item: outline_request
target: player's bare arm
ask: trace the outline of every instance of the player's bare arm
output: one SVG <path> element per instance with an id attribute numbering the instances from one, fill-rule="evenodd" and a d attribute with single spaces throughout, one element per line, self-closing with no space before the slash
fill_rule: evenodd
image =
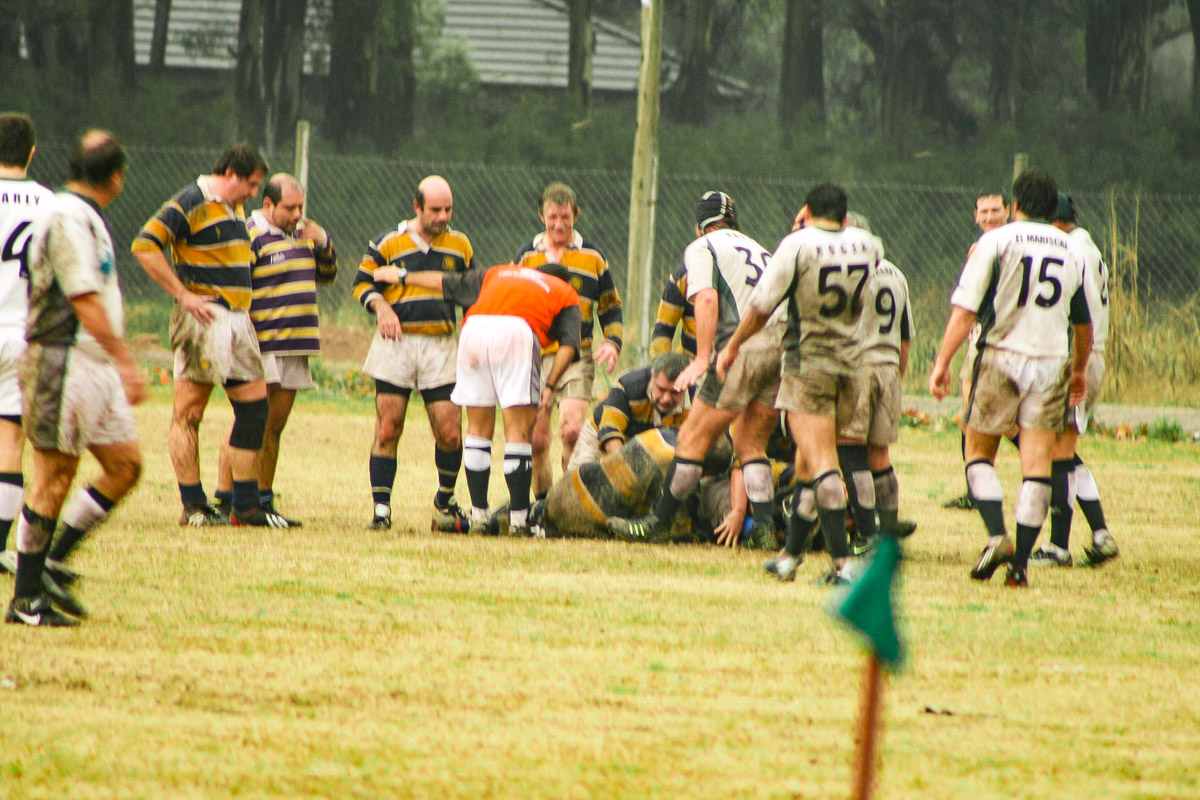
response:
<path id="1" fill-rule="evenodd" d="M 120 375 L 129 405 L 137 405 L 147 397 L 147 381 L 131 356 L 124 340 L 115 334 L 103 305 L 97 293 L 91 292 L 70 299 L 75 314 L 81 325 L 96 341 L 112 359 Z"/>
<path id="2" fill-rule="evenodd" d="M 163 253 L 158 251 L 136 251 L 134 255 L 148 275 L 178 303 L 180 307 L 198 321 L 204 323 L 212 321 L 215 317 L 214 313 L 208 308 L 209 298 L 197 294 L 187 289 L 179 279 Z"/>
<path id="3" fill-rule="evenodd" d="M 695 385 L 708 369 L 712 359 L 718 319 L 718 296 L 715 289 L 708 288 L 700 291 L 692 298 L 695 310 L 697 353 L 691 363 L 681 372 L 674 385 L 675 390 L 679 391 Z"/>
<path id="4" fill-rule="evenodd" d="M 1072 355 L 1072 367 L 1069 392 L 1069 405 L 1073 407 L 1078 406 L 1086 397 L 1086 367 L 1092 351 L 1093 341 L 1093 324 L 1090 322 L 1074 325 L 1074 341 Z"/>
<path id="5" fill-rule="evenodd" d="M 540 409 L 547 411 L 554 405 L 554 387 L 574 359 L 576 348 L 568 344 L 560 344 L 549 372 L 544 381 L 539 405 Z"/>
<path id="6" fill-rule="evenodd" d="M 949 394 L 950 382 L 950 362 L 965 340 L 976 320 L 977 314 L 962 307 L 954 306 L 944 334 L 942 343 L 936 358 L 930 379 L 929 390 L 940 401 Z"/>
<path id="7" fill-rule="evenodd" d="M 748 501 L 745 489 L 743 474 L 741 469 L 731 469 L 729 473 L 730 481 L 730 510 L 714 532 L 718 546 L 734 548 L 738 545 L 742 533 Z"/>

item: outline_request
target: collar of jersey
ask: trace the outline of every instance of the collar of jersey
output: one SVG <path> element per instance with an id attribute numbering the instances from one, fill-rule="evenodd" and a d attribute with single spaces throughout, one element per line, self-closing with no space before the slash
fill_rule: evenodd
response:
<path id="1" fill-rule="evenodd" d="M 546 233 L 544 232 L 536 235 L 533 241 L 533 245 L 534 249 L 544 252 L 546 249 Z M 583 243 L 583 239 L 581 233 L 577 231 L 573 231 L 572 241 L 567 246 L 568 250 L 580 249 Z"/>

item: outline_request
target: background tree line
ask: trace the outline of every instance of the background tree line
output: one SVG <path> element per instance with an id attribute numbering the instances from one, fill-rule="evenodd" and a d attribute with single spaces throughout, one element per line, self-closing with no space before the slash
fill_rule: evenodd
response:
<path id="1" fill-rule="evenodd" d="M 1194 57 L 1190 97 L 1173 104 L 1155 96 L 1150 61 L 1158 41 L 1184 31 L 1200 37 L 1200 0 L 707 0 L 666 0 L 665 41 L 679 57 L 679 77 L 664 93 L 663 159 L 665 168 L 936 183 L 980 181 L 980 175 L 1002 178 L 1014 150 L 1029 150 L 1035 163 L 1069 174 L 1076 183 L 1140 185 L 1159 191 L 1199 191 L 1200 83 Z M 167 70 L 164 60 L 172 0 L 156 0 L 149 66 L 134 65 L 134 0 L 0 0 L 0 62 L 5 74 L 0 103 L 34 112 L 44 137 L 65 138 L 85 124 L 107 124 L 132 142 L 217 146 L 233 138 L 250 139 L 272 150 L 288 150 L 297 118 L 313 119 L 318 149 L 490 162 L 627 167 L 633 131 L 633 97 L 598 97 L 591 91 L 590 64 L 596 18 L 637 30 L 640 0 L 566 0 L 571 36 L 567 90 L 500 90 L 480 84 L 462 50 L 442 36 L 440 0 L 242 0 L 231 72 Z M 752 88 L 735 100 L 717 92 L 717 75 L 738 78 Z M 322 67 L 307 77 L 301 67 L 316 48 Z"/>

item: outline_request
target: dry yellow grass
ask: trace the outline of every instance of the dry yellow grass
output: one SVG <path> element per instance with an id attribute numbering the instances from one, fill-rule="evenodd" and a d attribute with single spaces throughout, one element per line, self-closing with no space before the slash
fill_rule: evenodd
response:
<path id="1" fill-rule="evenodd" d="M 641 547 L 607 542 L 498 540 L 428 533 L 428 508 L 433 487 L 432 442 L 421 414 L 409 417 L 392 533 L 365 531 L 370 406 L 334 409 L 305 401 L 285 437 L 278 487 L 281 508 L 306 520 L 300 531 L 188 530 L 177 528 L 178 500 L 164 445 L 168 408 L 161 397 L 138 411 L 148 462 L 142 487 L 78 554 L 77 566 L 89 576 L 79 592 L 94 616 L 76 632 L 0 628 L 0 798 L 445 797 L 846 797 L 862 653 L 822 610 L 828 593 L 807 583 L 825 563 L 817 556 L 794 585 L 780 585 L 760 573 L 761 554 L 688 547 Z M 1200 453 L 1194 445 L 1086 442 L 1124 556 L 1106 569 L 1034 572 L 1027 593 L 971 582 L 966 573 L 983 537 L 977 516 L 937 507 L 962 487 L 956 432 L 904 431 L 898 452 L 905 511 L 922 525 L 909 544 L 901 599 L 912 660 L 887 689 L 880 796 L 935 798 L 1178 798 L 1199 796 L 1200 698 L 1197 675 L 1200 538 L 1193 511 L 1200 484 Z M 231 418 L 221 402 L 204 426 L 205 476 L 213 475 L 215 442 Z M 1000 471 L 1012 496 L 1015 459 L 1006 451 Z"/>

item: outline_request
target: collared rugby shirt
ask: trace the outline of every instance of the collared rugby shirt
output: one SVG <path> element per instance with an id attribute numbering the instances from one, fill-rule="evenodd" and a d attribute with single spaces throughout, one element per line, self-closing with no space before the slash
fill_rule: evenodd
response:
<path id="1" fill-rule="evenodd" d="M 251 239 L 252 296 L 251 317 L 257 332 L 261 351 L 265 354 L 296 356 L 320 355 L 319 328 L 316 285 L 332 283 L 336 279 L 337 263 L 332 238 L 328 236 L 325 248 L 317 249 L 311 239 L 303 238 L 297 239 L 272 224 L 262 211 L 254 211 L 247 226 Z"/>
<path id="2" fill-rule="evenodd" d="M 571 285 L 579 296 L 582 319 L 579 355 L 591 352 L 594 328 L 593 310 L 600 323 L 604 337 L 609 340 L 620 350 L 622 344 L 623 326 L 622 305 L 604 254 L 575 231 L 573 240 L 562 257 L 561 263 L 570 273 Z M 521 266 L 536 268 L 548 263 L 546 236 L 543 232 L 521 248 L 513 262 Z M 544 353 L 554 352 L 558 345 L 551 345 Z"/>
<path id="3" fill-rule="evenodd" d="M 597 438 L 602 448 L 610 440 L 618 440 L 623 443 L 646 430 L 659 427 L 680 427 L 686 418 L 690 407 L 690 397 L 686 392 L 677 407 L 664 415 L 659 412 L 650 396 L 650 388 L 653 378 L 651 365 L 627 371 L 620 376 L 605 398 L 593 411 L 593 419 L 598 431 Z"/>
<path id="4" fill-rule="evenodd" d="M 688 287 L 687 282 L 687 267 L 682 263 L 666 280 L 658 308 L 653 329 L 649 353 L 651 360 L 659 355 L 671 352 L 676 328 L 682 324 L 680 335 L 680 348 L 685 355 L 694 358 L 697 351 L 695 311 L 694 304 L 687 300 Z"/>
<path id="5" fill-rule="evenodd" d="M 176 275 L 189 291 L 208 297 L 232 310 L 248 310 L 251 305 L 250 242 L 242 206 L 233 207 L 215 197 L 208 188 L 208 176 L 202 176 L 164 204 L 144 226 L 131 245 L 131 252 L 163 252 L 173 264 Z"/>
<path id="6" fill-rule="evenodd" d="M 383 234 L 372 241 L 360 264 L 352 291 L 353 296 L 369 311 L 372 300 L 380 297 L 394 309 L 400 321 L 402 334 L 435 335 L 449 335 L 456 327 L 455 305 L 444 299 L 440 291 L 405 285 L 375 283 L 372 276 L 377 268 L 385 266 L 403 267 L 411 272 L 426 271 L 449 273 L 463 272 L 473 267 L 473 248 L 465 235 L 449 228 L 429 242 L 410 231 L 406 220 L 396 228 Z"/>

